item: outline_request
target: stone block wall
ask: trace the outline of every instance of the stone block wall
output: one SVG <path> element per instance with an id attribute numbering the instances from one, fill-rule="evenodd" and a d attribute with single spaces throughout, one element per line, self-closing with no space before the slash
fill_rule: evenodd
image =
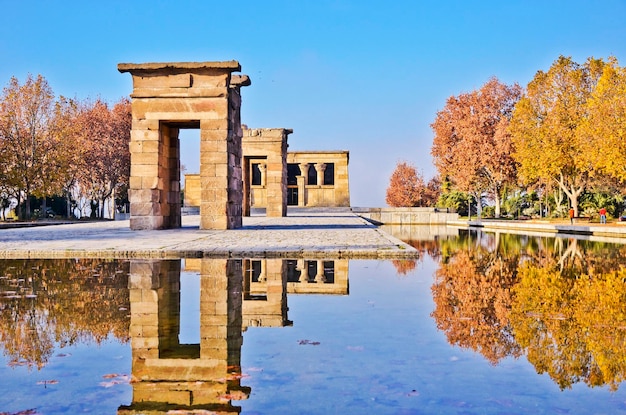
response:
<path id="1" fill-rule="evenodd" d="M 396 208 L 371 208 L 359 209 L 355 208 L 354 211 L 361 216 L 374 222 L 381 224 L 393 224 L 398 225 L 403 224 L 407 225 L 414 224 L 444 224 L 451 220 L 458 220 L 458 213 L 449 212 L 444 208 L 418 207 L 400 207 Z"/>

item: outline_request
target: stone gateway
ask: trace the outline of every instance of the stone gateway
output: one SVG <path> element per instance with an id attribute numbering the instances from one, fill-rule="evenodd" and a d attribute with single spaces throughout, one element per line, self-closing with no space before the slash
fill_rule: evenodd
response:
<path id="1" fill-rule="evenodd" d="M 130 201 L 130 226 L 132 230 L 179 228 L 181 224 L 181 211 L 179 133 L 180 129 L 191 128 L 200 130 L 200 229 L 234 229 L 242 226 L 243 183 L 242 178 L 242 134 L 240 114 L 241 99 L 240 88 L 251 84 L 247 75 L 234 75 L 242 69 L 237 61 L 220 62 L 181 62 L 136 64 L 132 63 L 119 63 L 118 70 L 123 73 L 130 72 L 133 81 L 132 104 L 132 124 L 130 148 L 131 156 L 131 167 L 129 197 Z"/>

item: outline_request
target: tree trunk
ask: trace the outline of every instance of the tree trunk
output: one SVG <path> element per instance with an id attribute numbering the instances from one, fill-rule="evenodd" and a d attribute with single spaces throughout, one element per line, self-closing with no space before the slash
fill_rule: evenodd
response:
<path id="1" fill-rule="evenodd" d="M 577 217 L 579 216 L 578 207 L 578 198 L 584 189 L 584 186 L 579 186 L 577 187 L 572 183 L 569 189 L 564 181 L 563 175 L 561 173 L 560 178 L 557 182 L 561 188 L 567 196 L 570 202 L 570 206 L 574 209 L 574 216 Z"/>
<path id="2" fill-rule="evenodd" d="M 495 219 L 500 218 L 501 214 L 501 198 L 498 191 L 495 197 Z"/>
<path id="3" fill-rule="evenodd" d="M 30 194 L 26 192 L 25 197 L 23 210 L 23 219 L 28 220 L 31 218 L 31 213 L 30 198 Z"/>
<path id="4" fill-rule="evenodd" d="M 482 210 L 481 197 L 481 193 L 479 192 L 477 192 L 473 194 L 470 194 L 475 198 L 477 214 L 477 219 L 480 220 L 482 216 Z"/>
<path id="5" fill-rule="evenodd" d="M 115 189 L 113 186 L 113 189 L 111 193 L 112 207 L 112 219 L 115 220 L 116 216 L 116 212 L 115 193 Z"/>
<path id="6" fill-rule="evenodd" d="M 72 215 L 71 208 L 71 195 L 69 189 L 66 193 L 66 215 L 67 219 L 71 219 Z"/>

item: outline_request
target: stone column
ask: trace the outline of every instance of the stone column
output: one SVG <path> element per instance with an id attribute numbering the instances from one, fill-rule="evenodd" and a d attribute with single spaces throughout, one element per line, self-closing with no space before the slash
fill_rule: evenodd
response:
<path id="1" fill-rule="evenodd" d="M 298 207 L 302 207 L 306 206 L 306 186 L 308 183 L 308 173 L 309 163 L 300 163 L 299 166 L 301 174 L 300 176 L 297 176 L 298 192 Z"/>
<path id="2" fill-rule="evenodd" d="M 301 273 L 299 280 L 300 283 L 308 283 L 309 278 L 307 262 L 301 259 L 297 261 L 297 269 L 299 269 Z"/>
<path id="3" fill-rule="evenodd" d="M 261 176 L 261 186 L 265 187 L 266 185 L 267 179 L 266 174 L 267 176 L 267 165 L 262 163 L 260 163 L 259 166 L 259 168 Z"/>
<path id="4" fill-rule="evenodd" d="M 315 277 L 315 281 L 318 283 L 322 283 L 325 282 L 324 267 L 324 261 L 322 260 L 317 260 L 317 273 Z"/>
<path id="5" fill-rule="evenodd" d="M 318 186 L 319 186 L 323 185 L 324 181 L 324 172 L 326 168 L 326 164 L 324 163 L 318 163 L 314 165 L 317 173 L 317 182 Z"/>

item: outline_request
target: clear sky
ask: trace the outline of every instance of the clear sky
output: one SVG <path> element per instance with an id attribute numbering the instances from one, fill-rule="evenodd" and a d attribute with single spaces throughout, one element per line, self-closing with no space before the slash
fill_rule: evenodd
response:
<path id="1" fill-rule="evenodd" d="M 588 57 L 616 56 L 622 66 L 626 65 L 626 0 L 486 0 L 482 1 L 408 0 L 302 0 L 174 1 L 106 0 L 55 1 L 1 0 L 2 20 L 0 27 L 0 82 L 5 87 L 12 75 L 23 81 L 28 73 L 44 75 L 56 94 L 82 99 L 99 97 L 111 103 L 132 92 L 131 75 L 117 72 L 117 63 L 238 60 L 253 85 L 242 89 L 242 122 L 253 128 L 293 128 L 289 141 L 290 150 L 349 150 L 351 203 L 361 207 L 385 206 L 385 191 L 397 161 L 412 162 L 428 181 L 436 172 L 431 159 L 432 132 L 430 125 L 448 97 L 478 88 L 494 75 L 504 82 L 526 85 L 538 70 L 547 70 L 559 55 L 570 56 L 581 63 Z M 192 135 L 183 137 L 181 158 L 188 172 L 198 172 L 198 137 Z"/>

